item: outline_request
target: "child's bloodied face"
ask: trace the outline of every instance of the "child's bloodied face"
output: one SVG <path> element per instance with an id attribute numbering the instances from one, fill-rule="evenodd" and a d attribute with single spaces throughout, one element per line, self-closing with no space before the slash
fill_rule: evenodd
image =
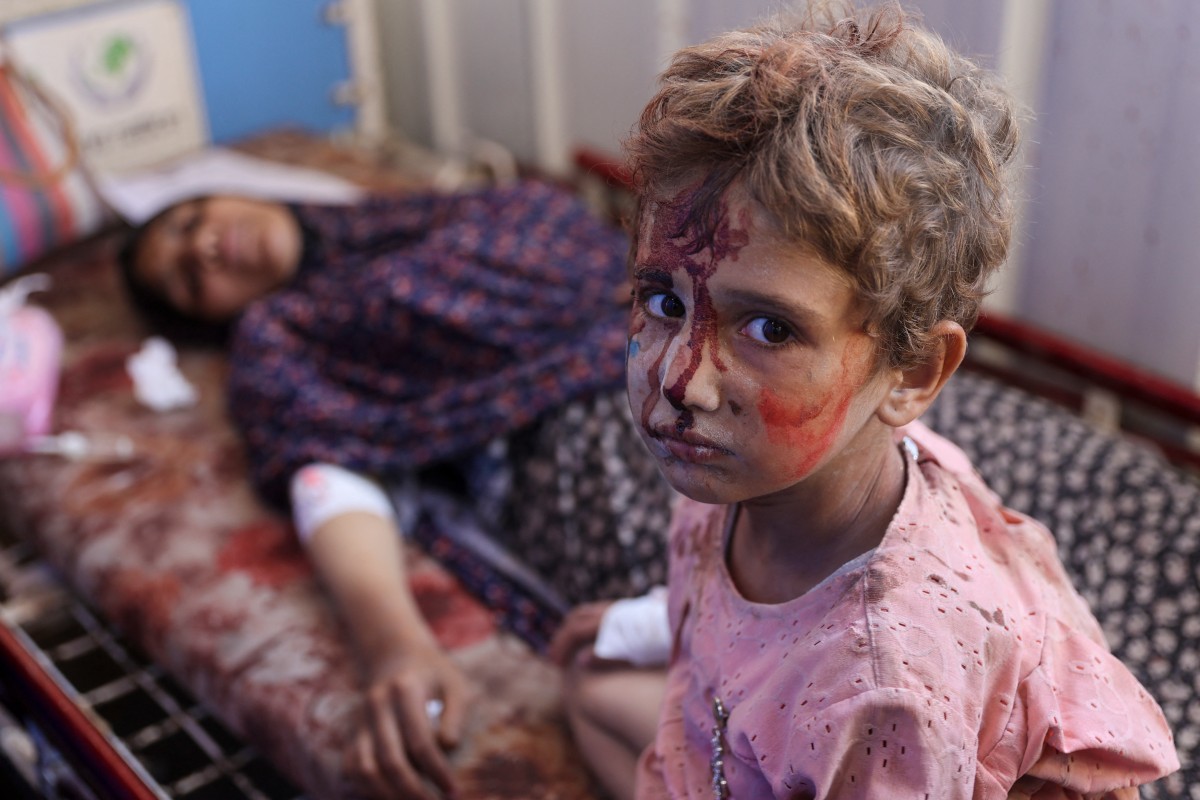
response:
<path id="1" fill-rule="evenodd" d="M 704 502 L 725 503 L 778 495 L 817 474 L 852 473 L 865 442 L 880 439 L 865 433 L 890 387 L 886 370 L 876 370 L 875 342 L 864 330 L 864 314 L 848 279 L 834 268 L 775 235 L 763 210 L 734 189 L 727 193 L 712 247 L 696 251 L 685 237 L 677 237 L 687 205 L 687 191 L 668 203 L 652 204 L 643 216 L 633 268 L 634 298 L 627 366 L 627 384 L 631 407 L 642 436 L 670 483 L 685 495 Z"/>

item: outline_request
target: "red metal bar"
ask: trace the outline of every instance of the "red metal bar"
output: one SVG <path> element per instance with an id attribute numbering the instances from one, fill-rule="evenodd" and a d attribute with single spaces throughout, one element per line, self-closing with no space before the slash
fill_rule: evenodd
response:
<path id="1" fill-rule="evenodd" d="M 969 357 L 962 367 L 971 371 L 989 376 L 1009 385 L 1018 387 L 1033 395 L 1060 405 L 1077 414 L 1082 410 L 1083 402 L 1082 393 L 1034 379 L 1018 370 L 1011 369 Z M 1145 441 L 1159 450 L 1166 460 L 1178 466 L 1188 467 L 1194 470 L 1200 470 L 1200 453 L 1185 447 L 1157 433 L 1145 430 L 1139 426 L 1124 424 L 1121 430 L 1128 436 Z"/>
<path id="2" fill-rule="evenodd" d="M 609 155 L 590 148 L 582 147 L 575 151 L 574 159 L 577 167 L 583 172 L 601 177 L 610 185 L 623 190 L 632 190 L 633 184 L 632 176 L 622 163 Z"/>
<path id="3" fill-rule="evenodd" d="M 1009 368 L 980 359 L 972 358 L 969 354 L 963 365 L 963 369 L 986 375 L 1003 383 L 1023 389 L 1031 394 L 1066 408 L 1078 414 L 1083 408 L 1083 397 L 1082 393 L 1034 379 L 1019 370 Z"/>
<path id="4" fill-rule="evenodd" d="M 1200 396 L 1184 387 L 1097 351 L 1019 322 L 989 314 L 981 317 L 976 328 L 977 333 L 999 342 L 1016 351 L 1032 356 L 1114 392 L 1126 399 L 1130 399 L 1171 414 L 1193 424 L 1200 424 Z"/>
<path id="5" fill-rule="evenodd" d="M 78 705 L 67 696 L 5 624 L 0 623 L 0 672 L 7 685 L 19 693 L 13 698 L 30 706 L 29 710 L 42 725 L 44 731 L 72 765 L 79 769 L 81 777 L 102 797 L 117 800 L 158 800 L 158 795 L 151 791 Z"/>

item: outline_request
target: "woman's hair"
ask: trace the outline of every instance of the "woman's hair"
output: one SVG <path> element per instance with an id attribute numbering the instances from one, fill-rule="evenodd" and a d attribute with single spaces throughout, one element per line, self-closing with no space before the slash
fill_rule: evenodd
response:
<path id="1" fill-rule="evenodd" d="M 207 345 L 212 344 L 220 345 L 226 342 L 231 330 L 231 323 L 214 323 L 189 316 L 178 310 L 156 291 L 143 282 L 137 274 L 137 260 L 146 236 L 161 217 L 166 213 L 167 209 L 141 225 L 130 229 L 117 252 L 117 263 L 122 285 L 133 309 L 152 332 L 162 335 L 178 343 Z"/>
<path id="2" fill-rule="evenodd" d="M 701 178 L 679 235 L 709 247 L 718 224 L 722 195 L 736 181 L 768 211 L 779 233 L 848 274 L 868 310 L 867 323 L 889 365 L 905 368 L 927 357 L 931 327 L 942 318 L 957 321 L 968 331 L 975 323 L 987 281 L 1006 256 L 1012 219 L 1007 175 L 1018 142 L 1011 99 L 993 77 L 925 31 L 911 26 L 898 5 L 861 12 L 845 6 L 824 5 L 805 14 L 726 34 L 679 52 L 661 77 L 660 86 L 625 146 L 639 198 L 639 219 L 650 200 L 665 199 L 672 189 Z"/>

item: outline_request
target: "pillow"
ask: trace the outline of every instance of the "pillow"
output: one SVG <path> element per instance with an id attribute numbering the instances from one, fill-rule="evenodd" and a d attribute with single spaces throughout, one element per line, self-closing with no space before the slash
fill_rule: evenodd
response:
<path id="1" fill-rule="evenodd" d="M 10 64 L 0 62 L 0 280 L 57 246 L 74 241 L 98 229 L 110 217 L 103 202 L 95 191 L 81 165 L 78 143 L 69 117 L 47 94 Z"/>

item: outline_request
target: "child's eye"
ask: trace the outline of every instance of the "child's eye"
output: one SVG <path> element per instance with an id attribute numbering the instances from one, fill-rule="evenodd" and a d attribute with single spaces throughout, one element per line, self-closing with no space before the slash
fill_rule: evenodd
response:
<path id="1" fill-rule="evenodd" d="M 648 296 L 646 300 L 646 308 L 653 316 L 664 318 L 682 318 L 685 314 L 685 309 L 682 301 L 672 293 L 656 292 Z"/>
<path id="2" fill-rule="evenodd" d="M 792 338 L 792 331 L 784 322 L 768 317 L 757 317 L 750 321 L 741 331 L 749 337 L 758 341 L 769 344 L 781 344 Z"/>

